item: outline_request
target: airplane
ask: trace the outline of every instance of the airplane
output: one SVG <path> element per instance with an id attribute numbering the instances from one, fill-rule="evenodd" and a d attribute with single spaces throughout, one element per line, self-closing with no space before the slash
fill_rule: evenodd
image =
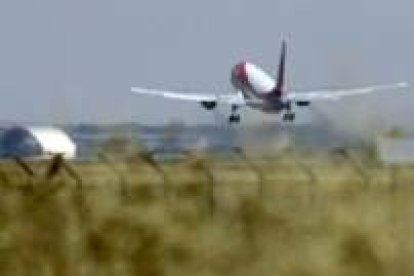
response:
<path id="1" fill-rule="evenodd" d="M 303 92 L 290 91 L 286 89 L 285 78 L 285 70 L 287 46 L 286 41 L 282 41 L 281 52 L 277 75 L 275 79 L 268 74 L 261 68 L 249 62 L 241 62 L 235 65 L 231 72 L 231 82 L 237 93 L 229 94 L 220 94 L 194 93 L 179 92 L 132 87 L 131 92 L 138 94 L 143 94 L 163 97 L 176 100 L 194 102 L 198 103 L 207 110 L 214 110 L 218 104 L 225 104 L 231 106 L 231 114 L 228 119 L 229 123 L 239 123 L 241 119 L 239 112 L 240 107 L 245 106 L 260 110 L 265 113 L 282 114 L 283 121 L 290 122 L 295 121 L 295 115 L 294 108 L 300 108 L 309 107 L 312 102 L 316 101 L 329 100 L 334 101 L 345 97 L 366 94 L 384 90 L 398 89 L 408 87 L 407 82 L 401 82 L 392 84 L 371 86 L 348 89 L 319 90 Z"/>

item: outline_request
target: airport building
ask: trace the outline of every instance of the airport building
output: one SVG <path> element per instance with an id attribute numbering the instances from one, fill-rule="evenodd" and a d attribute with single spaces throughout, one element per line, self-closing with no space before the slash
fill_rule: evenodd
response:
<path id="1" fill-rule="evenodd" d="M 22 157 L 26 157 L 42 159 L 47 159 L 57 154 L 62 154 L 65 159 L 72 159 L 76 157 L 76 145 L 68 135 L 63 131 L 61 129 L 49 127 L 12 127 L 2 131 L 0 139 L 1 156 L 4 158 L 17 156 Z"/>

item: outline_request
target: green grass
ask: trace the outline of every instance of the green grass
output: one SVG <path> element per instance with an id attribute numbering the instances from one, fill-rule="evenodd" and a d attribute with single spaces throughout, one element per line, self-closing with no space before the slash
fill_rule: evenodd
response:
<path id="1" fill-rule="evenodd" d="M 413 214 L 414 206 L 414 169 L 410 167 L 385 167 L 358 156 L 297 156 L 291 154 L 286 156 L 221 159 L 195 155 L 180 163 L 149 164 L 140 157 L 123 162 L 105 162 L 93 164 L 70 163 L 72 174 L 63 166 L 51 174 L 47 164 L 37 163 L 28 164 L 37 175 L 31 176 L 13 162 L 0 164 L 0 275 L 230 275 L 411 275 L 414 270 Z"/>

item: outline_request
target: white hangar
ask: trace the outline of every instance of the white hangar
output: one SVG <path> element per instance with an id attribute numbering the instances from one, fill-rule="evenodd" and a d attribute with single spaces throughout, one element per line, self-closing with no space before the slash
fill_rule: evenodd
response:
<path id="1" fill-rule="evenodd" d="M 50 158 L 54 155 L 58 154 L 62 154 L 65 159 L 72 159 L 76 157 L 76 145 L 68 135 L 61 129 L 50 127 L 12 127 L 4 130 L 0 138 L 1 154 L 4 157 L 11 157 L 15 156 L 36 158 L 45 159 Z"/>

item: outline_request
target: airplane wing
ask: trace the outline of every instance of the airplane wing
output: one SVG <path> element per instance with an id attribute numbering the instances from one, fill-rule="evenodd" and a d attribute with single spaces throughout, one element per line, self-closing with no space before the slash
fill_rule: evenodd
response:
<path id="1" fill-rule="evenodd" d="M 149 89 L 136 87 L 132 87 L 130 91 L 136 94 L 140 94 L 156 96 L 177 100 L 193 102 L 214 102 L 222 104 L 235 105 L 245 105 L 250 101 L 244 98 L 240 93 L 236 94 L 222 94 L 214 95 L 216 94 L 198 93 L 175 92 L 173 91 L 161 90 Z"/>
<path id="2" fill-rule="evenodd" d="M 327 90 L 320 90 L 304 92 L 290 92 L 286 95 L 288 100 L 297 101 L 306 101 L 329 100 L 339 100 L 344 97 L 359 95 L 368 94 L 380 91 L 398 89 L 405 88 L 409 85 L 405 82 L 401 82 L 399 83 L 384 85 L 372 86 L 357 88 L 349 89 Z"/>

